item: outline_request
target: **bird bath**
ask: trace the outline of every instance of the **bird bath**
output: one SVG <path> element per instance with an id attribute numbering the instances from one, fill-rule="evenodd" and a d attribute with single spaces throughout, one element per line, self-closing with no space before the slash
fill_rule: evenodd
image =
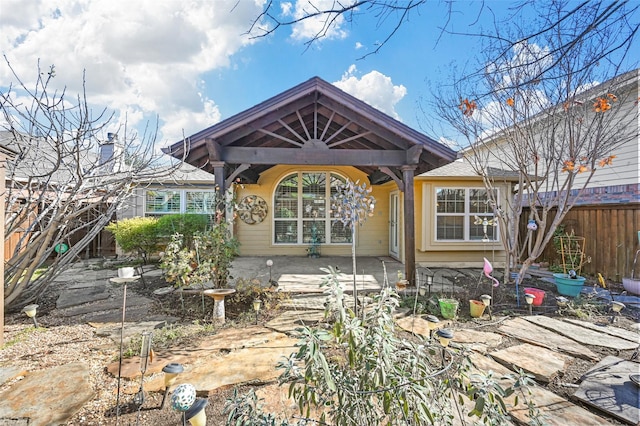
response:
<path id="1" fill-rule="evenodd" d="M 216 320 L 223 324 L 225 323 L 225 310 L 224 301 L 225 297 L 232 294 L 236 292 L 236 289 L 209 289 L 204 291 L 203 294 L 214 299 L 214 316 Z"/>

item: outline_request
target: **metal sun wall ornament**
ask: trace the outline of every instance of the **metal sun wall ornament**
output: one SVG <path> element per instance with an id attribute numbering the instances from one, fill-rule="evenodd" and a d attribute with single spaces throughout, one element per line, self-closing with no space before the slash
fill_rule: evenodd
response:
<path id="1" fill-rule="evenodd" d="M 242 199 L 238 205 L 238 211 L 240 219 L 244 222 L 251 225 L 261 223 L 266 218 L 268 211 L 268 207 L 266 202 L 262 197 L 255 195 L 249 195 L 242 198 Z"/>

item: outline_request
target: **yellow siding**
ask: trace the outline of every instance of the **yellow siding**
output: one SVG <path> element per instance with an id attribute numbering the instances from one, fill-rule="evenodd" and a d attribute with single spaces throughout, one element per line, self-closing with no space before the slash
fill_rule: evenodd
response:
<path id="1" fill-rule="evenodd" d="M 368 183 L 367 175 L 352 167 L 315 167 L 275 166 L 262 174 L 257 184 L 237 186 L 237 199 L 239 200 L 248 195 L 258 195 L 264 199 L 269 207 L 268 215 L 262 223 L 250 225 L 236 219 L 236 234 L 241 244 L 240 252 L 242 256 L 275 255 L 306 256 L 308 245 L 280 244 L 273 244 L 273 218 L 271 209 L 273 205 L 273 194 L 277 183 L 288 174 L 299 171 L 325 171 L 334 172 L 350 179 Z M 377 200 L 373 218 L 369 217 L 363 226 L 358 227 L 356 241 L 356 254 L 360 256 L 373 256 L 386 255 L 388 251 L 388 191 L 375 185 L 372 193 Z M 320 244 L 320 251 L 322 256 L 351 256 L 351 244 L 338 245 Z"/>
<path id="2" fill-rule="evenodd" d="M 436 243 L 433 236 L 435 215 L 432 207 L 435 186 L 470 187 L 481 187 L 483 183 L 466 180 L 434 181 L 427 178 L 417 178 L 414 183 L 415 191 L 415 219 L 416 263 L 423 266 L 458 267 L 477 267 L 482 265 L 483 256 L 492 261 L 496 267 L 503 265 L 505 257 L 501 243 L 494 244 L 480 243 Z M 313 167 L 275 166 L 262 174 L 257 184 L 246 184 L 236 187 L 236 198 L 238 202 L 246 195 L 256 195 L 262 197 L 267 203 L 269 209 L 266 219 L 258 224 L 248 225 L 236 217 L 234 231 L 241 244 L 240 250 L 241 256 L 306 256 L 308 245 L 273 244 L 273 218 L 271 209 L 273 205 L 273 193 L 276 185 L 284 176 L 297 171 L 327 171 L 334 172 L 355 181 L 368 182 L 367 175 L 352 167 Z M 395 183 L 389 182 L 385 184 L 373 186 L 373 195 L 376 199 L 376 205 L 373 216 L 368 218 L 363 226 L 358 227 L 356 241 L 356 255 L 361 256 L 389 256 L 389 234 L 390 194 L 399 191 Z M 144 216 L 144 188 L 137 188 L 129 201 L 124 217 Z M 320 244 L 321 256 L 351 256 L 351 244 L 337 245 Z M 400 261 L 404 260 L 404 223 L 403 193 L 399 192 L 400 211 L 399 216 L 400 241 L 399 246 Z M 509 191 L 501 189 L 501 193 L 504 198 Z"/>

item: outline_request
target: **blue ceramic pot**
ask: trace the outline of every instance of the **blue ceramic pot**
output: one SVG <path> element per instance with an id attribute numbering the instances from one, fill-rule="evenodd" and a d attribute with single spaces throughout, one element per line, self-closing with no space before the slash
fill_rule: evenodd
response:
<path id="1" fill-rule="evenodd" d="M 575 297 L 579 295 L 585 282 L 586 278 L 581 276 L 577 276 L 576 278 L 570 278 L 568 274 L 560 273 L 554 273 L 555 282 L 557 289 L 558 293 L 565 296 Z"/>

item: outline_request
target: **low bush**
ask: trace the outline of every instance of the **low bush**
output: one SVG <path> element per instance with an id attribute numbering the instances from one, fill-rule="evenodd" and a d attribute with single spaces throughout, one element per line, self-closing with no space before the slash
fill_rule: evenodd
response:
<path id="1" fill-rule="evenodd" d="M 193 248 L 193 235 L 206 231 L 209 225 L 209 216 L 202 214 L 171 214 L 160 217 L 157 221 L 157 232 L 160 237 L 168 241 L 172 235 L 181 234 L 184 239 L 183 245 L 188 248 Z"/>
<path id="2" fill-rule="evenodd" d="M 106 229 L 113 234 L 119 247 L 126 253 L 132 253 L 141 258 L 146 265 L 150 255 L 157 252 L 159 242 L 157 228 L 157 219 L 152 217 L 134 217 L 113 222 L 106 226 Z"/>

